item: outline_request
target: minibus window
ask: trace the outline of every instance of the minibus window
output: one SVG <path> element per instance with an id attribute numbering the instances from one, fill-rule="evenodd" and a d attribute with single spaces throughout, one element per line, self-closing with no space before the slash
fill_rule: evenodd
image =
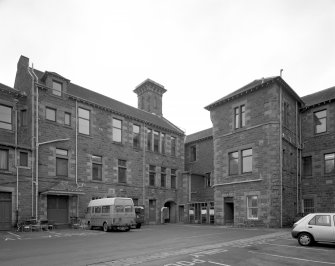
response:
<path id="1" fill-rule="evenodd" d="M 125 206 L 125 212 L 132 212 L 132 206 Z"/>
<path id="2" fill-rule="evenodd" d="M 109 213 L 110 211 L 110 206 L 102 206 L 102 213 Z"/>
<path id="3" fill-rule="evenodd" d="M 100 207 L 95 207 L 95 213 L 101 213 L 101 207 L 99 206 Z"/>
<path id="4" fill-rule="evenodd" d="M 124 211 L 124 210 L 123 206 L 117 205 L 115 207 L 115 211 L 116 213 L 120 213 Z"/>

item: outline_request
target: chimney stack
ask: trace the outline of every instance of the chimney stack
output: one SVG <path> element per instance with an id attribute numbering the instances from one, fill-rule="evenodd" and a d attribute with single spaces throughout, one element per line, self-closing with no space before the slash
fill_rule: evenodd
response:
<path id="1" fill-rule="evenodd" d="M 145 111 L 161 116 L 163 116 L 162 111 L 162 97 L 166 90 L 162 85 L 149 79 L 146 79 L 146 80 L 136 87 L 134 91 L 137 94 L 138 98 L 138 108 Z"/>

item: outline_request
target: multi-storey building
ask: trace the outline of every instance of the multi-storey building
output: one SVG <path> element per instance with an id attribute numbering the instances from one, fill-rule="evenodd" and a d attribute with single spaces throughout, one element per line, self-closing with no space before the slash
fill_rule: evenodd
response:
<path id="1" fill-rule="evenodd" d="M 26 120 L 25 133 L 21 128 L 14 130 L 15 125 L 2 121 L 2 129 L 8 136 L 8 140 L 15 149 L 14 135 L 17 131 L 19 142 L 24 140 L 27 149 L 28 167 L 31 172 L 30 185 L 22 189 L 16 199 L 13 198 L 16 194 L 10 190 L 12 201 L 23 208 L 17 212 L 19 219 L 29 216 L 51 220 L 59 224 L 66 224 L 70 222 L 71 217 L 82 217 L 90 199 L 117 196 L 131 197 L 136 204 L 145 206 L 146 223 L 160 223 L 161 208 L 164 206 L 169 208 L 169 222 L 175 222 L 184 218 L 184 202 L 180 201 L 181 197 L 181 176 L 184 166 L 184 132 L 162 116 L 162 96 L 166 91 L 163 86 L 149 79 L 138 85 L 134 91 L 138 97 L 138 109 L 72 83 L 66 78 L 54 72 L 35 70 L 29 67 L 29 59 L 21 55 L 18 63 L 14 89 L 10 89 L 17 99 L 21 97 L 25 100 Z M 0 191 L 6 191 L 9 176 L 1 179 Z M 2 149 L 1 153 L 8 153 L 9 162 L 15 153 Z M 11 106 L 6 112 L 14 109 L 8 100 L 3 106 Z M 10 177 L 15 188 L 15 178 Z M 19 173 L 19 181 L 23 178 Z M 14 170 L 10 168 L 11 176 Z"/>
<path id="2" fill-rule="evenodd" d="M 298 209 L 299 199 L 298 187 L 299 177 L 299 159 L 301 155 L 299 119 L 299 110 L 303 105 L 302 100 L 281 77 L 274 77 L 254 81 L 238 90 L 205 107 L 210 113 L 213 126 L 214 160 L 214 183 L 215 219 L 217 224 L 251 225 L 277 227 L 290 224 Z"/>
<path id="3" fill-rule="evenodd" d="M 214 223 L 214 195 L 212 186 L 213 164 L 213 139 L 212 128 L 211 128 L 186 136 L 185 145 L 185 168 L 184 177 L 187 182 L 188 189 L 183 190 L 188 192 L 188 203 L 187 207 L 188 219 L 189 223 L 206 223 L 204 224 Z"/>
<path id="4" fill-rule="evenodd" d="M 213 181 L 216 224 L 225 224 L 278 227 L 291 225 L 294 218 L 298 213 L 321 212 L 329 212 L 335 210 L 335 189 L 334 185 L 335 169 L 335 125 L 334 121 L 335 105 L 335 87 L 300 98 L 281 77 L 273 77 L 254 81 L 249 84 L 206 107 L 211 113 L 211 119 L 213 123 L 214 161 L 214 183 Z"/>
<path id="5" fill-rule="evenodd" d="M 31 203 L 31 190 L 32 186 L 31 171 L 31 139 L 29 136 L 27 95 L 19 91 L 4 85 L 0 83 L 0 173 L 0 229 L 6 230 L 10 229 L 12 225 L 17 219 L 17 213 L 21 212 L 30 217 Z M 20 196 L 20 201 L 17 200 Z"/>
<path id="6" fill-rule="evenodd" d="M 305 104 L 301 111 L 302 139 L 302 170 L 301 189 L 302 199 L 301 212 L 305 213 L 316 212 L 335 212 L 335 120 L 335 87 L 333 87 L 301 98 Z"/>

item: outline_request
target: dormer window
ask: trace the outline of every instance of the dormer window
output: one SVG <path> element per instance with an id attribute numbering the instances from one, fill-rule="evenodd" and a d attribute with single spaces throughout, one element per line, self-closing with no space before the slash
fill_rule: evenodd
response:
<path id="1" fill-rule="evenodd" d="M 52 94 L 59 96 L 63 95 L 62 94 L 62 83 L 55 81 L 53 81 L 52 86 Z"/>

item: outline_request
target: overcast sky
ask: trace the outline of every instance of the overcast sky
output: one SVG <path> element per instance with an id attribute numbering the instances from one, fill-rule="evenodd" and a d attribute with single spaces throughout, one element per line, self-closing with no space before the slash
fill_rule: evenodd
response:
<path id="1" fill-rule="evenodd" d="M 36 69 L 43 71 L 53 71 L 71 80 L 71 82 L 115 99 L 137 108 L 137 96 L 133 91 L 138 84 L 149 78 L 163 85 L 167 91 L 163 97 L 163 115 L 169 120 L 189 134 L 212 127 L 209 113 L 204 107 L 252 81 L 263 77 L 278 76 L 283 68 L 283 79 L 301 96 L 335 86 L 335 0 L 152 0 L 102 0 L 96 1 L 74 0 L 0 0 L 0 83 L 14 87 L 17 60 L 22 55 L 28 57 Z"/>

